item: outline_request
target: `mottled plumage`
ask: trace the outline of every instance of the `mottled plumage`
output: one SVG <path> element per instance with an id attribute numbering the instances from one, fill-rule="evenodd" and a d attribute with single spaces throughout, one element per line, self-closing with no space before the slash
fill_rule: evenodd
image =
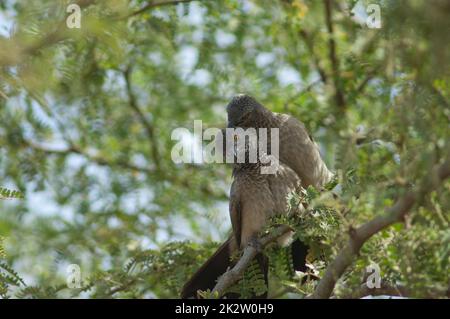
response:
<path id="1" fill-rule="evenodd" d="M 231 236 L 199 270 L 184 287 L 182 293 L 182 298 L 195 297 L 198 289 L 204 290 L 213 288 L 218 277 L 224 273 L 231 264 L 230 257 L 236 250 L 245 248 L 252 240 L 256 239 L 272 216 L 287 213 L 287 195 L 301 186 L 305 187 L 312 185 L 317 188 L 321 187 L 332 178 L 332 174 L 327 168 L 320 155 L 318 147 L 306 130 L 303 124 L 289 115 L 274 113 L 264 107 L 251 97 L 246 95 L 238 95 L 227 105 L 228 121 L 228 128 L 267 128 L 270 134 L 270 128 L 279 128 L 279 167 L 276 174 L 261 174 L 261 162 L 253 163 L 248 163 L 248 156 L 246 163 L 233 163 L 233 182 L 231 186 L 229 208 L 232 227 L 233 231 Z M 297 239 L 291 246 L 294 265 L 294 269 L 304 271 L 308 247 Z M 261 253 L 256 258 L 267 281 L 268 259 Z M 271 153 L 270 136 L 269 134 L 267 150 Z M 236 297 L 234 294 L 227 297 Z"/>
<path id="2" fill-rule="evenodd" d="M 234 179 L 231 187 L 230 196 L 230 216 L 233 229 L 233 233 L 237 241 L 239 248 L 244 248 L 252 238 L 256 238 L 272 216 L 287 213 L 287 197 L 290 192 L 297 190 L 300 186 L 300 180 L 296 173 L 285 164 L 281 163 L 276 174 L 261 174 L 260 169 L 260 163 L 240 163 L 234 164 L 233 175 Z"/>

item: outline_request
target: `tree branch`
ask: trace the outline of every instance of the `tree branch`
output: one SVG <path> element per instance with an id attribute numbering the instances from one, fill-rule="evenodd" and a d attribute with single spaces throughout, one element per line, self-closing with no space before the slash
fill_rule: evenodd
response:
<path id="1" fill-rule="evenodd" d="M 417 191 L 409 191 L 404 195 L 391 207 L 387 209 L 385 214 L 379 216 L 364 224 L 356 229 L 350 229 L 350 237 L 345 247 L 339 253 L 333 261 L 328 267 L 324 275 L 317 286 L 314 292 L 310 297 L 322 299 L 330 297 L 337 281 L 351 264 L 365 242 L 375 234 L 392 225 L 403 220 L 405 216 L 411 209 L 415 203 L 419 201 L 427 194 L 438 187 L 444 180 L 450 176 L 450 159 L 447 159 L 444 163 L 432 170 L 427 179 Z"/>
<path id="2" fill-rule="evenodd" d="M 450 108 L 450 104 L 449 103 L 445 97 L 439 89 L 435 87 L 435 85 L 430 83 L 429 85 L 428 85 L 433 93 L 435 93 L 441 102 L 441 103 L 445 105 L 445 107 Z"/>
<path id="3" fill-rule="evenodd" d="M 131 286 L 135 284 L 137 280 L 136 278 L 132 278 L 127 282 L 116 287 L 111 289 L 107 294 L 107 295 L 112 296 L 117 293 L 123 291 L 127 289 Z"/>
<path id="4" fill-rule="evenodd" d="M 303 89 L 302 90 L 286 100 L 284 103 L 284 108 L 287 112 L 289 110 L 288 105 L 303 95 L 309 92 L 317 85 L 321 83 L 321 80 L 317 80 L 309 84 Z"/>
<path id="5" fill-rule="evenodd" d="M 411 291 L 408 287 L 401 285 L 390 285 L 386 283 L 382 283 L 380 288 L 369 288 L 366 284 L 360 285 L 359 289 L 353 290 L 351 294 L 345 296 L 345 298 L 352 299 L 359 299 L 368 296 L 383 296 L 381 295 L 404 297 L 414 297 L 413 291 Z M 440 289 L 435 287 L 427 289 L 426 295 L 422 297 L 430 298 L 436 298 L 449 297 L 450 289 Z"/>
<path id="6" fill-rule="evenodd" d="M 402 297 L 406 297 L 409 295 L 406 291 L 406 287 L 394 285 L 396 286 L 389 285 L 382 283 L 380 288 L 368 288 L 367 284 L 363 284 L 358 288 L 352 289 L 351 293 L 345 295 L 343 298 L 348 299 L 360 299 L 367 296 L 382 296 L 382 295 Z"/>
<path id="7" fill-rule="evenodd" d="M 285 225 L 281 225 L 276 228 L 269 234 L 260 238 L 254 245 L 250 244 L 243 250 L 243 254 L 242 256 L 234 267 L 226 272 L 219 278 L 217 283 L 215 287 L 213 288 L 212 293 L 218 293 L 219 297 L 223 295 L 228 288 L 238 281 L 243 275 L 245 271 L 255 257 L 260 251 L 260 250 L 254 247 L 257 246 L 264 248 L 288 232 L 293 230 L 289 226 Z"/>
<path id="8" fill-rule="evenodd" d="M 321 80 L 325 85 L 328 81 L 328 77 L 325 71 L 321 66 L 314 49 L 313 42 L 309 34 L 304 30 L 300 30 L 299 32 L 300 36 L 304 39 L 306 46 L 311 56 L 311 58 L 316 69 L 319 74 Z"/>
<path id="9" fill-rule="evenodd" d="M 372 80 L 377 73 L 381 68 L 381 65 L 378 65 L 368 72 L 366 76 L 362 82 L 358 85 L 355 91 L 356 92 L 355 95 L 359 95 L 362 93 L 369 82 L 371 80 Z"/>
<path id="10" fill-rule="evenodd" d="M 63 156 L 73 154 L 77 154 L 81 155 L 91 162 L 101 166 L 113 167 L 117 167 L 150 175 L 155 175 L 156 171 L 153 169 L 146 167 L 138 166 L 123 160 L 112 160 L 96 155 L 91 154 L 77 146 L 72 144 L 67 149 L 55 149 L 49 148 L 31 141 L 23 140 L 24 145 L 41 152 Z M 178 184 L 186 188 L 192 189 L 191 179 L 179 177 L 175 172 L 174 174 L 163 174 L 160 178 L 175 184 Z M 225 200 L 229 197 L 223 192 L 216 192 L 210 188 L 205 186 L 198 189 L 207 196 L 219 200 Z M 197 169 L 197 167 L 189 167 L 193 169 Z"/>
<path id="11" fill-rule="evenodd" d="M 328 38 L 329 52 L 329 58 L 332 66 L 333 76 L 333 82 L 335 90 L 335 97 L 336 105 L 343 110 L 346 106 L 343 88 L 342 87 L 339 69 L 339 62 L 336 51 L 336 44 L 334 38 L 334 30 L 332 20 L 332 0 L 324 0 L 325 8 L 325 16 L 329 39 Z"/>
<path id="12" fill-rule="evenodd" d="M 132 89 L 131 80 L 130 75 L 131 77 L 131 67 L 128 67 L 123 73 L 126 85 L 126 89 L 129 101 L 129 105 L 137 115 L 140 121 L 144 127 L 147 133 L 148 137 L 150 141 L 150 145 L 151 155 L 155 163 L 155 165 L 158 171 L 160 170 L 160 158 L 157 145 L 153 126 L 148 120 L 143 112 L 137 104 L 136 98 Z"/>
<path id="13" fill-rule="evenodd" d="M 175 5 L 181 3 L 186 3 L 194 1 L 202 1 L 200 0 L 168 0 L 164 1 L 160 1 L 150 2 L 148 3 L 140 9 L 137 9 L 139 10 L 133 12 L 126 16 L 126 18 L 129 18 L 134 16 L 139 15 L 153 8 L 158 7 L 170 5 Z"/>
<path id="14" fill-rule="evenodd" d="M 34 143 L 35 142 L 24 140 L 25 145 L 33 149 L 49 154 L 66 155 L 73 154 L 77 154 L 81 155 L 90 161 L 99 165 L 104 166 L 114 167 L 119 167 L 131 170 L 148 174 L 155 173 L 152 169 L 135 165 L 127 162 L 116 160 L 117 161 L 112 161 L 97 155 L 93 155 L 81 149 L 80 147 L 73 145 L 65 149 L 54 149 L 48 148 L 42 145 Z"/>

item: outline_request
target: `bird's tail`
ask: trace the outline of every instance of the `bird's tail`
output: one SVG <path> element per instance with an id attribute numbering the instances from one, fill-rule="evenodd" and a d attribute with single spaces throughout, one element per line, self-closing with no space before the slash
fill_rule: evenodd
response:
<path id="1" fill-rule="evenodd" d="M 301 241 L 301 240 L 297 238 L 298 239 L 294 240 L 291 246 L 291 250 L 293 265 L 294 270 L 296 271 L 307 272 L 306 259 L 309 250 L 309 246 L 308 246 Z M 319 280 L 320 278 L 314 274 L 308 274 L 308 276 L 304 277 L 302 280 L 302 284 L 306 283 L 309 280 Z"/>
<path id="2" fill-rule="evenodd" d="M 306 272 L 307 269 L 306 264 L 306 255 L 307 257 L 309 247 L 300 240 L 297 238 L 292 242 L 291 249 L 293 265 L 294 270 L 297 271 Z"/>
<path id="3" fill-rule="evenodd" d="M 197 298 L 197 291 L 202 290 L 213 289 L 219 276 L 221 276 L 227 269 L 230 264 L 230 260 L 232 248 L 232 238 L 230 238 L 222 244 L 217 250 L 200 268 L 183 287 L 181 293 L 181 298 L 185 299 L 188 298 Z"/>

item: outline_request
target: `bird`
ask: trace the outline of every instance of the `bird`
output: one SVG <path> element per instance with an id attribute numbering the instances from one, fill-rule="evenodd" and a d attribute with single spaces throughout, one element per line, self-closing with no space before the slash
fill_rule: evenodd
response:
<path id="1" fill-rule="evenodd" d="M 287 114 L 273 112 L 268 109 L 251 96 L 246 94 L 238 94 L 231 99 L 226 108 L 228 117 L 227 128 L 240 128 L 245 129 L 252 128 L 257 130 L 265 127 L 270 135 L 269 129 L 275 128 L 279 130 L 279 155 L 278 153 L 280 163 L 294 171 L 300 181 L 301 186 L 306 189 L 310 186 L 320 190 L 324 185 L 332 180 L 334 175 L 328 168 L 321 156 L 319 148 L 317 144 L 307 130 L 304 124 L 294 117 Z M 296 271 L 305 271 L 306 267 L 305 262 L 309 247 L 298 239 L 296 239 L 291 246 L 293 266 Z M 271 150 L 271 146 L 272 141 L 269 134 L 267 141 L 267 146 L 266 150 Z"/>
<path id="2" fill-rule="evenodd" d="M 229 208 L 232 227 L 232 234 L 203 265 L 184 286 L 181 294 L 182 298 L 196 297 L 197 291 L 211 289 L 215 286 L 216 281 L 228 268 L 232 266 L 231 257 L 236 251 L 242 249 L 254 240 L 266 225 L 271 216 L 287 213 L 287 195 L 300 187 L 312 186 L 319 189 L 333 178 L 333 173 L 328 169 L 319 152 L 319 148 L 305 128 L 304 124 L 290 115 L 272 112 L 250 96 L 245 94 L 239 94 L 232 98 L 227 107 L 228 122 L 227 128 L 257 129 L 262 128 L 279 128 L 279 163 L 278 168 L 274 174 L 260 174 L 261 162 L 249 163 L 246 149 L 246 161 L 242 163 L 233 162 L 233 181 L 231 186 Z M 298 239 L 291 243 L 291 250 L 294 270 L 301 271 L 306 271 L 306 257 L 309 247 Z M 261 253 L 255 257 L 264 275 L 267 284 L 268 259 Z M 270 136 L 267 140 L 267 150 L 271 150 L 271 141 Z M 227 297 L 233 298 L 237 296 L 232 294 Z M 224 135 L 223 141 L 227 142 Z M 254 297 L 265 297 L 265 295 Z"/>
<path id="3" fill-rule="evenodd" d="M 228 240 L 218 248 L 215 252 L 183 287 L 181 295 L 182 298 L 197 297 L 197 290 L 212 290 L 216 281 L 228 268 L 234 266 L 231 258 L 236 252 L 241 250 L 251 243 L 256 243 L 257 239 L 271 218 L 277 215 L 288 213 L 287 196 L 294 191 L 298 191 L 301 185 L 298 175 L 286 165 L 281 162 L 275 174 L 261 174 L 262 163 L 258 159 L 254 164 L 249 161 L 249 153 L 248 142 L 245 146 L 245 161 L 241 163 L 234 163 L 232 172 L 233 180 L 230 190 L 229 210 L 232 227 L 232 233 Z M 255 257 L 265 281 L 268 286 L 268 258 L 262 253 L 258 253 Z M 237 293 L 225 294 L 225 298 L 238 298 Z M 256 298 L 267 298 L 267 290 L 262 294 L 252 296 Z M 279 240 L 279 244 L 283 245 L 290 240 L 286 237 Z M 303 255 L 302 265 L 305 265 L 306 254 Z M 302 268 L 303 272 L 307 268 Z"/>

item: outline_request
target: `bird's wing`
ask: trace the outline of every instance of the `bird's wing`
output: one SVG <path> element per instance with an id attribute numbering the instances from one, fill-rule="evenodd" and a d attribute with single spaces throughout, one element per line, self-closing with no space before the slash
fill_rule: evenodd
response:
<path id="1" fill-rule="evenodd" d="M 280 160 L 294 170 L 301 179 L 303 187 L 313 186 L 319 188 L 332 179 L 332 174 L 328 169 L 320 154 L 319 148 L 302 123 L 292 116 L 285 114 L 276 114 L 279 123 L 280 131 Z"/>
<path id="2" fill-rule="evenodd" d="M 287 197 L 291 192 L 299 190 L 301 185 L 300 179 L 296 173 L 286 165 L 282 163 L 280 163 L 279 169 L 276 175 L 269 176 L 269 183 L 273 196 L 277 214 L 288 214 L 288 201 Z M 309 248 L 308 246 L 299 239 L 294 239 L 293 234 L 290 233 L 286 236 L 284 236 L 278 240 L 279 245 L 284 246 L 292 242 L 290 250 L 291 250 L 293 266 L 294 270 L 306 272 L 306 258 Z M 303 206 L 297 207 L 301 212 Z"/>
<path id="3" fill-rule="evenodd" d="M 299 189 L 301 181 L 298 175 L 290 168 L 286 164 L 280 163 L 277 173 L 268 175 L 268 181 L 271 193 L 272 193 L 275 209 L 275 214 L 285 214 L 287 211 L 287 197 L 290 193 Z"/>

